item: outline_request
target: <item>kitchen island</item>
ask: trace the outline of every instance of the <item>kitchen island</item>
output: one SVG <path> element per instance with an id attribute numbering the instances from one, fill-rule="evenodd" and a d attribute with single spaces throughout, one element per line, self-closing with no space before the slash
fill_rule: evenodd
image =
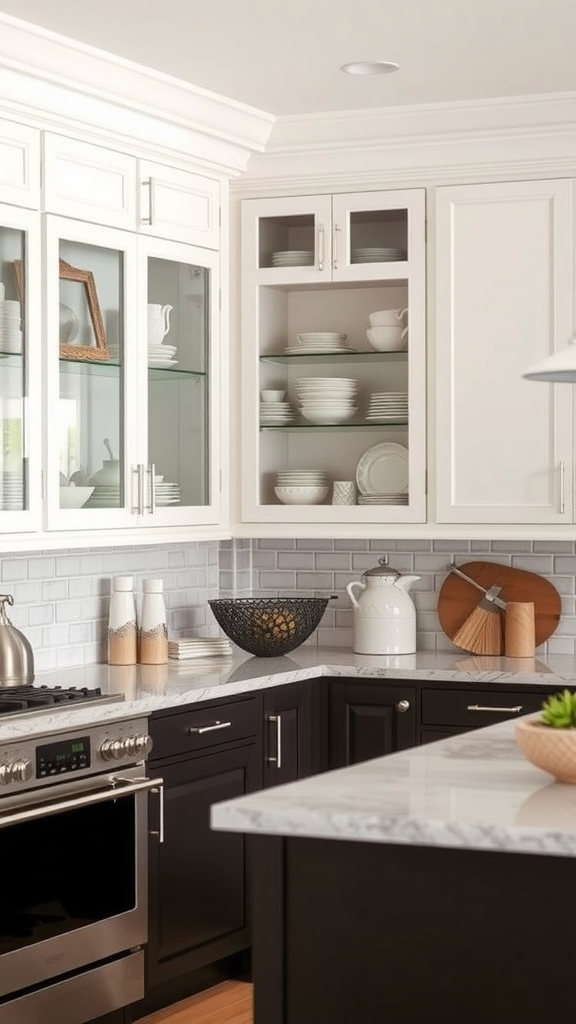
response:
<path id="1" fill-rule="evenodd" d="M 346 1024 L 382 1020 L 403 1024 L 539 1024 L 546 1021 L 562 1024 L 573 1019 L 573 922 L 576 909 L 576 787 L 556 784 L 550 776 L 528 763 L 516 748 L 513 722 L 507 722 L 217 805 L 212 810 L 213 828 L 247 833 L 253 848 L 255 1024 Z"/>

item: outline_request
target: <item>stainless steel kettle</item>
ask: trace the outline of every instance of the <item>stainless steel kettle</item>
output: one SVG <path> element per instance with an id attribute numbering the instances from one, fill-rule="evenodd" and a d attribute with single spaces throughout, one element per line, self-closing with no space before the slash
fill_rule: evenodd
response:
<path id="1" fill-rule="evenodd" d="M 28 640 L 9 620 L 6 609 L 6 605 L 13 605 L 14 601 L 12 595 L 0 595 L 0 688 L 32 684 L 34 677 L 34 660 L 32 648 Z"/>

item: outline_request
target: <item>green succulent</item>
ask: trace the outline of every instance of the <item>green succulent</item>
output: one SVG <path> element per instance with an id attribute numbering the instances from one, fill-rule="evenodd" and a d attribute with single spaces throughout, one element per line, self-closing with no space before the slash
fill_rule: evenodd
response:
<path id="1" fill-rule="evenodd" d="M 542 703 L 542 721 L 547 725 L 556 728 L 576 728 L 576 694 L 566 689 L 564 691 L 550 696 Z"/>

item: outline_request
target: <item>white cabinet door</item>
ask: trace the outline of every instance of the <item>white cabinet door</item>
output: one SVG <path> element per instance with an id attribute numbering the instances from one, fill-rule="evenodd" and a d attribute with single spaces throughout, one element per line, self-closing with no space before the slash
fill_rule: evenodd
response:
<path id="1" fill-rule="evenodd" d="M 144 234 L 166 238 L 212 249 L 220 249 L 220 181 L 205 176 L 144 160 L 139 160 L 140 188 L 140 231 Z"/>
<path id="2" fill-rule="evenodd" d="M 0 194 L 3 202 L 35 209 L 40 208 L 40 134 L 39 130 L 7 120 L 0 119 Z"/>
<path id="3" fill-rule="evenodd" d="M 136 159 L 126 154 L 52 133 L 44 133 L 44 204 L 47 212 L 134 231 L 136 225 Z"/>
<path id="4" fill-rule="evenodd" d="M 0 533 L 8 534 L 39 530 L 41 526 L 42 457 L 41 378 L 41 335 L 40 214 L 13 206 L 0 205 L 0 438 Z"/>
<path id="5" fill-rule="evenodd" d="M 333 264 L 332 202 L 336 197 L 321 196 L 244 202 L 241 369 L 242 449 L 240 472 L 242 523 L 280 525 L 306 524 L 306 529 L 323 524 L 354 524 L 360 533 L 364 524 L 414 523 L 426 521 L 425 465 L 426 460 L 424 192 L 416 190 L 336 198 L 342 202 L 343 243 L 350 249 L 349 234 L 361 229 L 365 234 L 355 236 L 354 246 L 366 252 L 366 259 L 352 265 L 347 256 L 340 275 Z M 325 497 L 317 504 L 283 502 L 276 490 L 279 483 L 303 470 L 324 476 L 327 485 Z M 369 316 L 376 311 L 404 311 L 399 331 L 408 326 L 401 348 L 378 350 L 368 341 Z M 358 481 L 360 493 L 355 505 L 332 504 L 333 483 L 342 480 Z M 285 404 L 276 410 L 260 403 L 260 392 L 272 389 L 285 392 Z M 324 332 L 342 335 L 333 347 L 318 336 L 306 345 L 301 336 Z M 378 231 L 393 226 L 395 233 L 386 247 Z M 402 252 L 402 260 L 384 259 L 384 249 Z M 302 394 L 309 388 L 318 403 L 302 402 Z M 354 206 L 362 213 L 357 224 L 351 216 Z M 346 392 L 353 393 L 354 401 L 346 401 Z M 360 470 L 367 463 L 368 479 Z"/>
<path id="6" fill-rule="evenodd" d="M 437 521 L 457 523 L 572 523 L 574 430 L 572 387 L 529 382 L 522 378 L 523 370 L 568 344 L 573 332 L 573 183 L 566 179 L 437 188 L 436 195 L 436 327 L 431 366 L 435 379 Z"/>

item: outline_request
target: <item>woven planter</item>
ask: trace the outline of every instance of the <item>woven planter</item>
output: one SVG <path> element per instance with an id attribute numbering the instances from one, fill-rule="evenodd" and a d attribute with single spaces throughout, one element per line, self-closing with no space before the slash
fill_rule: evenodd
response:
<path id="1" fill-rule="evenodd" d="M 558 782 L 576 784 L 576 728 L 554 728 L 536 720 L 521 720 L 516 723 L 516 742 L 523 755 L 533 764 L 551 774 Z"/>

